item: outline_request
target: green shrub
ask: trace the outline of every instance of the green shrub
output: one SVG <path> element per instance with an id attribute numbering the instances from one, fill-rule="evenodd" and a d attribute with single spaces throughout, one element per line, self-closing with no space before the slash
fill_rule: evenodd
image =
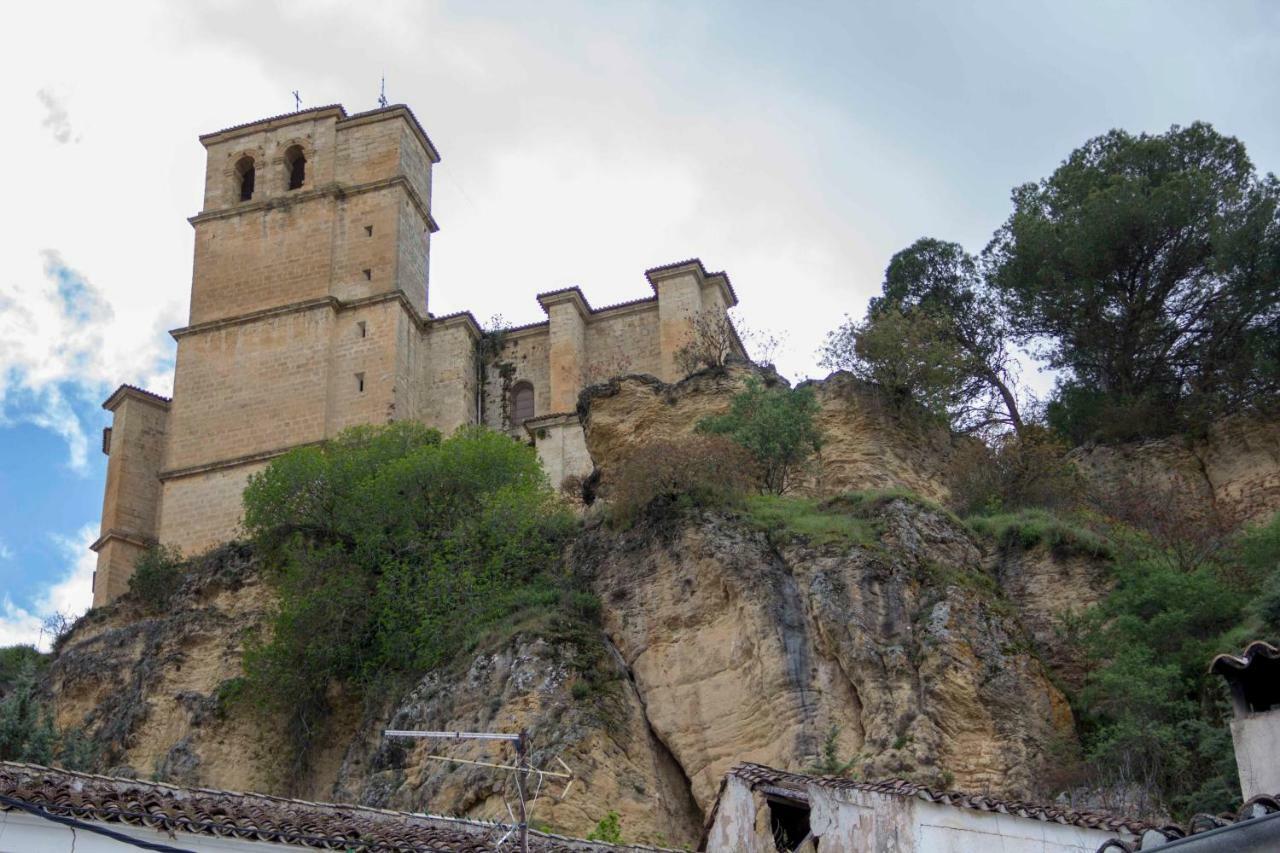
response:
<path id="1" fill-rule="evenodd" d="M 160 613 L 166 608 L 181 585 L 183 574 L 181 553 L 176 548 L 160 545 L 156 545 L 144 552 L 135 563 L 134 571 L 129 580 L 129 592 L 144 610 L 151 613 Z"/>
<path id="2" fill-rule="evenodd" d="M 753 459 L 747 451 L 733 442 L 718 436 L 694 435 L 673 439 L 648 442 L 633 449 L 606 476 L 601 493 L 609 499 L 611 517 L 615 523 L 626 524 L 656 501 L 686 500 L 697 506 L 718 506 L 739 500 L 753 485 Z"/>
<path id="3" fill-rule="evenodd" d="M 619 813 L 610 810 L 597 824 L 595 828 L 587 835 L 586 840 L 591 841 L 598 841 L 615 844 L 624 844 L 621 830 Z"/>
<path id="4" fill-rule="evenodd" d="M 858 759 L 857 756 L 846 761 L 842 761 L 839 754 L 839 747 L 838 742 L 840 731 L 838 725 L 832 724 L 828 730 L 823 742 L 822 751 L 818 761 L 808 768 L 807 772 L 812 775 L 835 777 L 846 777 L 850 775 Z M 899 749 L 906 743 L 904 738 L 902 744 L 895 743 L 894 749 Z"/>
<path id="5" fill-rule="evenodd" d="M 991 446 L 975 442 L 968 443 L 957 453 L 952 470 L 952 507 L 961 515 L 1001 512 L 1033 507 L 1061 510 L 1077 507 L 1083 495 L 1083 482 L 1074 464 L 1066 458 L 1068 448 L 1046 430 L 1027 424 L 1021 434 L 1008 433 L 996 438 Z"/>
<path id="6" fill-rule="evenodd" d="M 28 666 L 37 671 L 44 665 L 48 657 L 37 650 L 33 645 L 17 645 L 0 648 L 0 695 L 7 691 L 8 687 L 15 682 Z"/>
<path id="7" fill-rule="evenodd" d="M 375 684 L 398 684 L 444 665 L 511 614 L 538 607 L 567 612 L 563 592 L 569 582 L 557 568 L 561 546 L 576 522 L 548 485 L 533 449 L 492 431 L 469 427 L 442 441 L 439 432 L 402 422 L 380 427 L 362 427 L 346 431 L 329 444 L 291 450 L 251 478 L 244 495 L 246 529 L 263 550 L 271 567 L 268 576 L 279 592 L 277 609 L 266 632 L 246 648 L 244 694 L 285 721 L 296 771 L 328 715 L 330 697 L 336 688 L 361 694 Z M 590 610 L 589 602 L 574 598 L 571 607 Z"/>
<path id="8" fill-rule="evenodd" d="M 1270 621 L 1280 600 L 1279 519 L 1245 533 L 1213 559 L 1188 567 L 1169 557 L 1150 538 L 1136 539 L 1117 552 L 1113 567 L 1115 587 L 1088 618 L 1082 634 L 1091 664 L 1077 707 L 1090 787 L 1138 797 L 1129 807 L 1148 814 L 1171 812 L 1179 819 L 1196 812 L 1214 813 L 1237 807 L 1239 791 L 1228 731 L 1229 709 L 1221 679 L 1207 673 L 1207 663 L 1215 653 L 1238 652 L 1244 643 L 1276 623 Z"/>
<path id="9" fill-rule="evenodd" d="M 702 433 L 726 436 L 746 449 L 755 458 L 761 489 L 772 494 L 783 494 L 790 490 L 802 466 L 822 445 L 822 434 L 816 420 L 820 407 L 812 388 L 765 387 L 758 379 L 752 377 L 744 391 L 734 396 L 729 413 L 703 419 L 697 426 Z"/>
<path id="10" fill-rule="evenodd" d="M 1280 643 L 1280 513 L 1276 513 L 1268 523 L 1250 528 L 1243 533 L 1234 552 L 1235 559 L 1241 570 L 1237 583 L 1246 588 L 1255 588 L 1259 590 L 1252 606 L 1252 615 L 1257 625 L 1257 632 L 1267 637 L 1273 642 Z"/>
<path id="11" fill-rule="evenodd" d="M 1113 556 L 1114 549 L 1108 541 L 1084 526 L 1042 509 L 1025 509 L 1017 512 L 971 517 L 966 521 L 975 532 L 989 537 L 1006 546 L 1030 549 L 1043 545 L 1059 553 L 1076 553 L 1105 558 Z"/>
<path id="12" fill-rule="evenodd" d="M 89 740 L 77 729 L 57 730 L 50 710 L 39 700 L 36 675 L 42 661 L 25 652 L 5 657 L 22 658 L 0 702 L 0 760 L 26 762 L 47 765 L 56 763 L 71 769 L 90 769 L 95 758 L 95 750 Z"/>

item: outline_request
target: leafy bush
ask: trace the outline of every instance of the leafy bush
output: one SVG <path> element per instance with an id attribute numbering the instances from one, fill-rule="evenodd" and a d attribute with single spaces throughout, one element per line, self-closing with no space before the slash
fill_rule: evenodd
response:
<path id="1" fill-rule="evenodd" d="M 48 657 L 30 645 L 17 645 L 0 648 L 0 695 L 4 694 L 8 689 L 10 685 L 17 681 L 28 666 L 38 671 Z"/>
<path id="2" fill-rule="evenodd" d="M 824 739 L 821 755 L 816 763 L 808 768 L 807 772 L 812 775 L 832 777 L 846 777 L 850 776 L 858 759 L 858 755 L 846 761 L 840 759 L 838 742 L 840 731 L 838 725 L 832 724 L 829 729 Z M 901 748 L 902 744 L 895 744 L 895 748 Z"/>
<path id="3" fill-rule="evenodd" d="M 298 448 L 278 458 L 251 479 L 244 493 L 245 527 L 268 556 L 280 601 L 268 630 L 246 649 L 244 694 L 286 721 L 296 763 L 304 762 L 307 747 L 321 729 L 335 688 L 361 693 L 376 683 L 404 681 L 443 665 L 501 619 L 531 606 L 561 607 L 561 589 L 568 582 L 556 570 L 561 546 L 575 521 L 548 485 L 533 449 L 500 434 L 480 429 L 464 429 L 444 441 L 437 431 L 405 422 L 347 430 L 327 445 Z"/>
<path id="4" fill-rule="evenodd" d="M 1220 678 L 1207 674 L 1207 663 L 1215 653 L 1234 652 L 1267 628 L 1272 599 L 1268 593 L 1256 596 L 1257 584 L 1274 591 L 1280 580 L 1280 519 L 1279 515 L 1268 524 L 1245 532 L 1233 548 L 1225 549 L 1213 560 L 1188 569 L 1169 557 L 1149 539 L 1130 540 L 1114 562 L 1116 586 L 1088 621 L 1084 641 L 1092 666 L 1077 702 L 1090 784 L 1115 798 L 1111 806 L 1153 815 L 1167 811 L 1182 819 L 1196 812 L 1220 812 L 1238 806 L 1239 792 L 1227 724 L 1230 713 Z"/>
<path id="5" fill-rule="evenodd" d="M 156 545 L 142 554 L 135 564 L 134 571 L 129 580 L 129 592 L 143 609 L 151 613 L 159 613 L 165 609 L 181 585 L 182 577 L 182 555 L 176 548 L 160 545 Z"/>
<path id="6" fill-rule="evenodd" d="M 975 516 L 968 519 L 969 526 L 978 533 L 990 537 L 1003 544 L 1029 549 L 1042 544 L 1061 553 L 1077 553 L 1100 557 L 1113 556 L 1113 547 L 1106 539 L 1084 526 L 1041 509 L 1025 509 L 1014 513 L 1004 513 L 988 516 Z"/>
<path id="7" fill-rule="evenodd" d="M 694 435 L 677 439 L 653 441 L 639 446 L 626 455 L 606 477 L 601 491 L 610 501 L 611 515 L 615 522 L 628 522 L 656 500 L 685 500 L 704 506 L 725 504 L 739 498 L 754 486 L 754 460 L 746 450 L 733 442 L 717 436 Z"/>
<path id="8" fill-rule="evenodd" d="M 17 665 L 0 704 L 0 760 L 19 761 L 48 765 L 56 763 L 72 769 L 90 769 L 95 756 L 91 743 L 75 728 L 59 732 L 55 727 L 52 714 L 38 698 L 36 674 L 41 661 L 39 656 L 25 650 L 30 647 L 14 647 L 24 650 L 16 653 L 9 649 L 2 650 L 7 663 Z"/>
<path id="9" fill-rule="evenodd" d="M 703 419 L 698 426 L 699 433 L 726 436 L 743 447 L 755 458 L 761 488 L 768 493 L 783 494 L 791 488 L 801 467 L 822 445 L 822 433 L 815 419 L 820 407 L 811 387 L 792 389 L 783 386 L 766 388 L 757 378 L 752 378 L 744 391 L 734 396 L 729 413 Z"/>
<path id="10" fill-rule="evenodd" d="M 965 445 L 957 455 L 952 472 L 952 505 L 962 515 L 1008 511 L 1031 507 L 1066 509 L 1079 504 L 1083 494 L 1083 482 L 1074 464 L 1066 458 L 1068 448 L 1046 430 L 1032 425 L 1025 425 L 1021 434 L 1009 433 L 996 438 L 990 447 L 974 442 Z"/>
<path id="11" fill-rule="evenodd" d="M 1251 528 L 1242 535 L 1234 552 L 1235 562 L 1241 569 L 1240 576 L 1237 582 L 1245 588 L 1258 588 L 1259 592 L 1252 606 L 1252 613 L 1257 625 L 1257 631 L 1274 643 L 1280 643 L 1280 513 L 1276 513 L 1269 523 Z"/>
<path id="12" fill-rule="evenodd" d="M 624 844 L 621 830 L 619 813 L 610 810 L 597 824 L 595 828 L 587 835 L 586 840 L 591 841 L 598 841 L 615 844 Z"/>

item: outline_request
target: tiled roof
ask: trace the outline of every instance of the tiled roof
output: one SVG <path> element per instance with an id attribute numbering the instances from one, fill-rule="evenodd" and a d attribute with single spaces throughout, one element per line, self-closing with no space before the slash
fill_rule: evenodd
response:
<path id="1" fill-rule="evenodd" d="M 439 162 L 440 158 L 437 150 L 410 107 L 406 104 L 395 104 L 355 113 L 349 115 L 341 104 L 329 104 L 258 119 L 199 135 L 199 139 L 203 141 L 220 135 L 271 122 L 300 118 L 312 113 L 320 113 L 337 110 L 340 122 L 352 121 L 385 112 L 404 110 L 413 128 L 422 136 L 433 162 Z"/>
<path id="2" fill-rule="evenodd" d="M 700 258 L 695 257 L 665 264 L 650 268 L 645 271 L 646 278 L 653 274 L 692 264 L 696 264 L 704 278 L 722 277 L 735 304 L 739 301 L 736 292 L 728 275 L 723 271 L 707 271 Z"/>
<path id="3" fill-rule="evenodd" d="M 172 398 L 168 397 L 128 383 L 125 383 L 120 387 L 127 388 L 153 398 L 166 402 L 172 402 Z"/>
<path id="4" fill-rule="evenodd" d="M 172 399 L 131 384 L 126 383 L 119 386 L 102 404 L 104 409 L 110 409 L 119 396 L 128 392 L 134 392 L 148 398 L 167 405 L 172 403 Z"/>
<path id="5" fill-rule="evenodd" d="M 1241 655 L 1220 654 L 1213 659 L 1210 666 L 1210 673 L 1227 676 L 1248 671 L 1256 667 L 1269 667 L 1280 660 L 1280 649 L 1264 641 L 1254 641 L 1247 646 Z"/>
<path id="6" fill-rule="evenodd" d="M 1135 839 L 1112 839 L 1099 846 L 1097 853 L 1133 853 L 1158 850 L 1167 843 L 1225 827 L 1233 827 L 1250 820 L 1272 814 L 1280 813 L 1280 797 L 1268 795 L 1261 795 L 1248 800 L 1235 814 L 1227 813 L 1219 815 L 1197 814 L 1184 826 L 1168 825 L 1150 828 Z"/>
<path id="7" fill-rule="evenodd" d="M 1038 820 L 1136 836 L 1155 827 L 1147 822 L 1095 812 L 1080 812 L 1053 806 L 936 789 L 899 779 L 871 782 L 862 782 L 839 778 L 811 776 L 786 772 L 758 764 L 741 764 L 730 770 L 729 774 L 748 783 L 753 788 L 774 788 L 779 793 L 787 792 L 799 799 L 806 799 L 809 785 L 834 790 L 855 790 L 894 796 L 914 797 L 945 805 L 1016 816 Z"/>
<path id="8" fill-rule="evenodd" d="M 201 140 L 264 123 L 303 116 L 309 113 L 322 112 L 337 109 L 343 117 L 347 116 L 345 109 L 341 104 L 328 104 L 273 116 L 261 118 L 231 126 L 200 135 Z"/>
<path id="9" fill-rule="evenodd" d="M 25 764 L 0 762 L 0 794 L 59 817 L 151 828 L 172 832 L 272 842 L 310 848 L 354 851 L 430 851 L 434 853 L 478 853 L 491 850 L 510 827 L 479 821 L 405 813 L 360 806 L 316 803 L 257 794 L 182 787 L 130 779 L 107 777 Z M 579 851 L 656 850 L 660 848 L 605 844 L 530 831 L 530 849 L 542 853 L 575 853 Z"/>

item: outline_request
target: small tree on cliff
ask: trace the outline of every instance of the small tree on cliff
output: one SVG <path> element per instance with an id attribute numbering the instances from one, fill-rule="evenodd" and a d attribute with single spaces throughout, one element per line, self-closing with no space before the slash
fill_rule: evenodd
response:
<path id="1" fill-rule="evenodd" d="M 819 405 L 811 388 L 766 387 L 756 378 L 749 381 L 745 390 L 734 397 L 728 413 L 703 419 L 697 427 L 701 432 L 726 436 L 748 450 L 760 465 L 760 481 L 763 491 L 782 495 L 793 486 L 795 477 L 801 467 L 822 445 L 822 433 L 816 421 Z"/>
<path id="2" fill-rule="evenodd" d="M 987 433 L 1004 429 L 1023 430 L 1023 420 L 1013 382 L 1007 324 L 1000 305 L 988 293 L 976 262 L 959 245 L 925 237 L 893 256 L 886 270 L 881 296 L 872 299 L 863 322 L 849 321 L 829 334 L 820 356 L 825 367 L 847 370 L 877 384 L 894 397 L 911 400 L 965 432 Z"/>

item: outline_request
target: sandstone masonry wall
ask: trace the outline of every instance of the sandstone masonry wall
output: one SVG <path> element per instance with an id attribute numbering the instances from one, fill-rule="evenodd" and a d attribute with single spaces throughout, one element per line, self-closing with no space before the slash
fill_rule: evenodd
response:
<path id="1" fill-rule="evenodd" d="M 536 446 L 553 484 L 593 467 L 575 410 L 583 387 L 631 371 L 675 379 L 675 350 L 689 339 L 692 318 L 707 308 L 725 310 L 736 301 L 723 273 L 707 273 L 698 260 L 647 271 L 654 297 L 595 311 L 576 287 L 539 295 L 548 322 L 512 332 L 491 363 L 478 367 L 479 328 L 469 314 L 433 318 L 427 309 L 430 236 L 437 227 L 430 212 L 431 168 L 440 158 L 408 109 L 396 106 L 350 116 L 337 106 L 301 111 L 201 136 L 207 154 L 203 211 L 191 218 L 195 236 L 190 324 L 172 333 L 178 342 L 173 399 L 162 424 L 142 429 L 128 407 L 115 412 L 120 451 L 113 452 L 99 552 L 104 602 L 119 594 L 140 551 L 156 539 L 192 555 L 239 535 L 242 488 L 250 475 L 290 448 L 324 441 L 354 425 L 413 418 L 445 433 L 480 421 Z M 520 381 L 533 384 L 534 406 L 530 428 L 512 421 L 511 391 Z M 289 187 L 297 151 L 306 159 L 300 186 Z M 131 533 L 107 537 L 118 515 Z M 122 504 L 119 494 L 147 494 Z M 252 191 L 242 180 L 252 166 Z"/>

